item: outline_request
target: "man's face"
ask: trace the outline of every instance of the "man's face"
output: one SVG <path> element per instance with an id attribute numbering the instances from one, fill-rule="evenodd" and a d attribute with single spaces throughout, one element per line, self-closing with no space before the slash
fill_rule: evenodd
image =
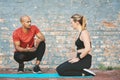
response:
<path id="1" fill-rule="evenodd" d="M 29 29 L 31 25 L 31 21 L 30 17 L 24 17 L 21 23 L 22 23 L 22 24 L 25 28 Z"/>

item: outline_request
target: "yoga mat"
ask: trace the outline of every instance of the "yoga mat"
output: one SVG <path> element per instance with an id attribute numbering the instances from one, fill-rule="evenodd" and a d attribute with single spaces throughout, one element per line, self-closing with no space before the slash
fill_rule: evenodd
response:
<path id="1" fill-rule="evenodd" d="M 94 76 L 60 76 L 56 73 L 44 73 L 40 74 L 30 73 L 16 74 L 10 74 L 6 73 L 8 74 L 4 73 L 0 73 L 0 78 L 92 78 Z"/>

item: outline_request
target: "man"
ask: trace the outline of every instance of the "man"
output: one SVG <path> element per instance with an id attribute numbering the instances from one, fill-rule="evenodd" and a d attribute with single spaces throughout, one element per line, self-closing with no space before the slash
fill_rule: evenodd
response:
<path id="1" fill-rule="evenodd" d="M 20 23 L 21 21 L 22 26 L 14 31 L 13 34 L 13 41 L 15 49 L 14 56 L 14 58 L 19 64 L 18 72 L 24 72 L 24 63 L 25 61 L 29 61 L 35 58 L 37 58 L 36 61 L 35 66 L 33 68 L 33 72 L 36 73 L 41 73 L 41 70 L 39 66 L 45 51 L 45 38 L 44 36 L 37 27 L 38 26 L 32 25 L 31 24 L 31 20 L 29 16 L 25 15 L 26 16 L 22 16 L 20 19 Z M 35 37 L 37 38 L 35 41 Z"/>

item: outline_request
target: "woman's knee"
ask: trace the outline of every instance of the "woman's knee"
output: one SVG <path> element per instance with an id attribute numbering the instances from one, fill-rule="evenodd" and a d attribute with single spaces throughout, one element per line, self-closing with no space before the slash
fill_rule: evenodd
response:
<path id="1" fill-rule="evenodd" d="M 66 62 L 62 64 L 57 67 L 56 70 L 58 73 L 58 74 L 62 76 L 65 72 L 66 70 L 67 72 L 67 67 Z"/>
<path id="2" fill-rule="evenodd" d="M 62 68 L 59 66 L 56 68 L 57 73 L 62 76 L 63 72 L 64 72 Z"/>

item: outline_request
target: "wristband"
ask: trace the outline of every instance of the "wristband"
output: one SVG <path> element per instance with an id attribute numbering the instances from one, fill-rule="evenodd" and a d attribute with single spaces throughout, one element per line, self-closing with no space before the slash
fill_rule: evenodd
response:
<path id="1" fill-rule="evenodd" d="M 82 58 L 80 58 L 81 53 L 77 53 L 77 59 L 78 57 L 81 61 Z"/>
<path id="2" fill-rule="evenodd" d="M 79 54 L 78 58 L 81 60 L 83 59 L 81 58 Z"/>

